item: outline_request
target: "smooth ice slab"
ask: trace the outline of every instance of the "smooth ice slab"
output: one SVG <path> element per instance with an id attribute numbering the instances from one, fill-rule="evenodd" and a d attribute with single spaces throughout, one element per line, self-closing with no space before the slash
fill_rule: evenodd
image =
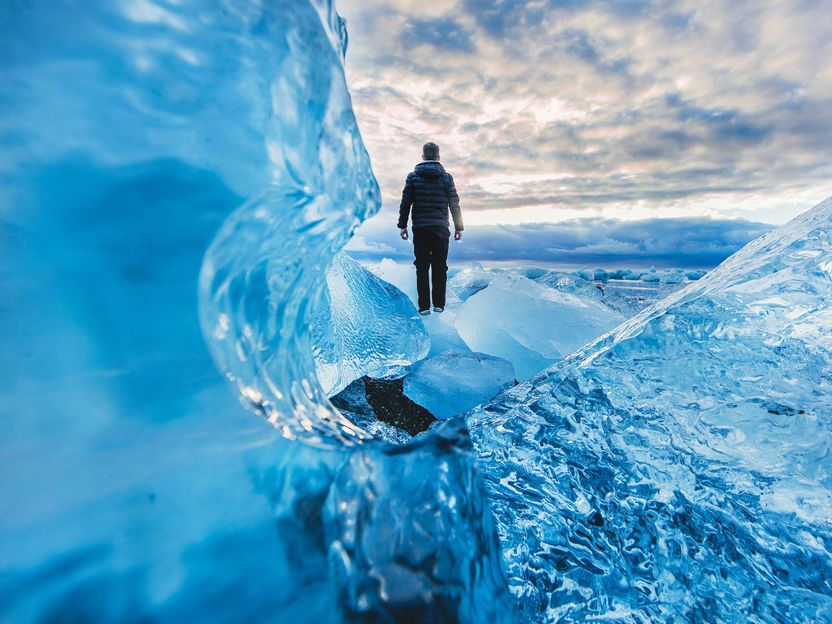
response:
<path id="1" fill-rule="evenodd" d="M 700 280 L 651 307 L 545 373 L 478 408 L 468 420 L 498 522 L 511 583 L 527 614 L 543 613 L 548 621 L 587 621 L 620 612 L 633 615 L 627 621 L 781 621 L 810 623 L 831 620 L 832 536 L 832 401 L 832 198 L 783 227 L 756 240 Z"/>
<path id="2" fill-rule="evenodd" d="M 428 410 L 438 419 L 445 419 L 468 410 L 515 384 L 515 374 L 513 365 L 508 360 L 480 353 L 462 353 L 446 352 L 419 363 L 404 380 L 404 392 L 410 399 Z"/>
<path id="3" fill-rule="evenodd" d="M 624 316 L 596 300 L 543 286 L 521 276 L 508 273 L 499 273 L 491 276 L 488 285 L 469 297 L 458 312 L 455 326 L 461 337 L 472 350 L 486 353 L 509 360 L 514 366 L 519 380 L 525 380 L 624 321 Z"/>
<path id="4" fill-rule="evenodd" d="M 326 285 L 320 306 L 312 321 L 312 343 L 318 379 L 327 396 L 332 396 L 345 388 L 353 381 L 365 375 L 380 378 L 403 374 L 406 367 L 425 357 L 430 347 L 430 339 L 421 318 L 408 296 L 391 284 L 378 278 L 345 253 L 339 253 L 326 275 Z"/>

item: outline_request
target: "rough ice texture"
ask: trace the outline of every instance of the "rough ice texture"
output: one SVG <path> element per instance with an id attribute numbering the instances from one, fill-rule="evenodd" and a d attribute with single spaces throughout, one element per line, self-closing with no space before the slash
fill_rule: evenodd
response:
<path id="1" fill-rule="evenodd" d="M 339 604 L 352 622 L 481 623 L 508 624 L 518 621 L 515 606 L 507 590 L 494 523 L 476 467 L 476 458 L 462 420 L 458 419 L 433 426 L 429 435 L 418 436 L 403 453 L 401 448 L 380 452 L 376 449 L 358 449 L 340 469 L 327 500 L 324 517 L 325 536 L 339 589 Z"/>
<path id="2" fill-rule="evenodd" d="M 416 403 L 427 409 L 438 419 L 446 419 L 466 411 L 493 397 L 499 392 L 515 384 L 515 374 L 513 365 L 507 360 L 481 353 L 471 353 L 446 352 L 418 363 L 404 380 L 404 394 Z"/>
<path id="3" fill-rule="evenodd" d="M 342 252 L 336 256 L 326 276 L 326 287 L 323 292 L 323 300 L 312 320 L 312 344 L 318 379 L 327 397 L 336 394 L 364 375 L 376 378 L 402 376 L 410 365 L 426 356 L 430 347 L 430 339 L 418 312 L 408 297 L 393 285 L 380 279 Z"/>
<path id="4" fill-rule="evenodd" d="M 526 613 L 562 621 L 583 621 L 602 616 L 624 622 L 708 621 L 813 622 L 832 620 L 832 554 L 832 495 L 832 435 L 832 327 L 829 304 L 832 299 L 832 198 L 784 226 L 751 243 L 705 277 L 641 313 L 545 373 L 477 409 L 468 419 L 499 525 L 510 582 Z"/>
<path id="5" fill-rule="evenodd" d="M 622 315 L 593 299 L 546 287 L 524 277 L 508 273 L 499 273 L 490 277 L 488 285 L 468 298 L 458 313 L 455 326 L 461 337 L 472 350 L 486 353 L 512 361 L 519 380 L 525 380 L 614 327 L 624 319 Z"/>

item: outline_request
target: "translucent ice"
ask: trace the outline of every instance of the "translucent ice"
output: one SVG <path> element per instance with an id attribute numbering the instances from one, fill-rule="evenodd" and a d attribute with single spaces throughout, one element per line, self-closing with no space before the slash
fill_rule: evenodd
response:
<path id="1" fill-rule="evenodd" d="M 591 274 L 588 280 L 586 274 L 571 273 L 556 271 L 547 271 L 534 279 L 535 282 L 560 291 L 574 294 L 590 300 L 604 302 L 604 293 L 603 286 L 595 283 Z"/>
<path id="2" fill-rule="evenodd" d="M 350 622 L 478 623 L 509 624 L 519 622 L 500 563 L 498 539 L 469 438 L 460 419 L 434 425 L 429 435 L 418 436 L 404 452 L 401 447 L 384 452 L 360 447 L 339 470 L 323 510 L 324 533 L 341 599 L 341 606 Z"/>
<path id="3" fill-rule="evenodd" d="M 685 271 L 678 269 L 669 269 L 640 273 L 628 269 L 609 272 L 602 269 L 569 272 L 549 271 L 535 278 L 537 283 L 566 292 L 570 292 L 582 297 L 601 302 L 610 308 L 627 316 L 631 316 L 685 285 L 688 281 Z"/>
<path id="4" fill-rule="evenodd" d="M 608 331 L 624 319 L 622 315 L 597 301 L 540 285 L 524 277 L 508 273 L 499 273 L 491 276 L 488 285 L 468 298 L 458 313 L 455 326 L 460 335 L 472 350 L 486 353 L 512 361 L 519 380 L 525 380 L 596 337 Z"/>
<path id="5" fill-rule="evenodd" d="M 404 381 L 404 394 L 416 403 L 427 409 L 438 419 L 445 419 L 473 408 L 515 383 L 515 372 L 512 364 L 504 359 L 480 353 L 470 353 L 446 352 L 418 363 Z"/>
<path id="6" fill-rule="evenodd" d="M 290 620 L 333 622 L 339 617 L 318 518 L 342 452 L 324 453 L 282 440 L 274 429 L 243 411 L 215 366 L 200 330 L 197 303 L 198 278 L 203 257 L 224 220 L 244 203 L 252 219 L 233 221 L 237 243 L 221 246 L 211 258 L 219 298 L 230 304 L 208 322 L 211 341 L 224 335 L 236 366 L 298 372 L 290 383 L 280 372 L 253 385 L 240 371 L 233 388 L 251 404 L 285 407 L 280 424 L 311 436 L 301 419 L 337 418 L 324 398 L 311 406 L 307 384 L 316 384 L 310 349 L 295 352 L 287 345 L 308 342 L 294 323 L 323 282 L 323 271 L 356 222 L 377 208 L 377 189 L 353 118 L 342 69 L 343 25 L 327 2 L 62 1 L 0 3 L 0 340 L 0 569 L 0 620 L 6 622 L 223 621 Z M 225 272 L 235 257 L 244 276 Z M 310 265 L 299 276 L 290 263 Z"/>
<path id="7" fill-rule="evenodd" d="M 641 313 L 530 382 L 506 392 L 468 418 L 498 520 L 511 583 L 526 612 L 552 620 L 575 621 L 616 618 L 626 622 L 705 621 L 815 622 L 832 620 L 832 553 L 832 463 L 832 319 L 828 302 L 832 299 L 832 198 L 783 227 L 749 244 L 705 277 Z"/>
<path id="8" fill-rule="evenodd" d="M 380 278 L 394 285 L 407 295 L 416 306 L 418 303 L 418 296 L 416 288 L 415 267 L 409 263 L 400 263 L 388 258 L 384 258 L 379 262 L 368 264 L 367 269 Z"/>
<path id="9" fill-rule="evenodd" d="M 0 442 L 0 620 L 14 622 L 363 621 L 498 622 L 511 620 L 505 573 L 528 620 L 829 622 L 830 536 L 830 203 L 753 245 L 714 272 L 529 384 L 507 390 L 469 419 L 489 488 L 482 487 L 472 447 L 459 418 L 440 423 L 414 441 L 395 448 L 369 439 L 395 433 L 382 427 L 367 431 L 332 408 L 317 380 L 309 323 L 322 300 L 326 269 L 358 223 L 378 208 L 378 191 L 355 123 L 343 74 L 344 27 L 328 2 L 85 1 L 5 2 L 0 9 L 0 129 L 0 333 L 0 414 L 4 427 Z M 244 414 L 233 396 L 277 426 Z"/>
<path id="10" fill-rule="evenodd" d="M 458 297 L 460 300 L 465 301 L 471 296 L 484 289 L 488 286 L 492 279 L 499 272 L 487 270 L 477 263 L 473 263 L 456 272 L 449 280 L 448 286 Z"/>
<path id="11" fill-rule="evenodd" d="M 417 310 L 407 296 L 393 285 L 378 278 L 343 252 L 336 256 L 326 276 L 326 287 L 323 292 L 323 301 L 312 320 L 312 340 L 317 376 L 325 393 L 330 396 L 339 392 L 353 381 L 367 375 L 376 378 L 404 375 L 406 367 L 423 358 L 429 351 L 430 339 Z"/>
<path id="12" fill-rule="evenodd" d="M 456 315 L 460 300 L 450 283 L 447 292 L 447 304 L 443 314 L 432 314 L 421 319 L 430 336 L 430 346 L 429 355 L 433 356 L 448 351 L 471 351 L 459 335 L 454 326 Z M 416 287 L 415 267 L 409 263 L 399 263 L 386 258 L 379 262 L 368 265 L 368 269 L 380 278 L 396 286 L 409 296 L 414 305 L 418 305 L 418 297 Z"/>

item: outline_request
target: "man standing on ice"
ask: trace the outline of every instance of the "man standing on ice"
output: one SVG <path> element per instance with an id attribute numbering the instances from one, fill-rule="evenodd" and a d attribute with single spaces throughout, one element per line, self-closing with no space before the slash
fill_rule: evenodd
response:
<path id="1" fill-rule="evenodd" d="M 453 178 L 439 162 L 439 145 L 428 141 L 423 147 L 422 160 L 407 177 L 400 206 L 398 226 L 402 240 L 408 240 L 407 222 L 412 207 L 412 226 L 417 284 L 419 314 L 430 315 L 431 291 L 434 312 L 441 313 L 445 306 L 447 271 L 447 261 L 450 234 L 448 212 L 452 215 L 455 228 L 454 239 L 460 241 L 464 229 L 458 196 Z M 430 269 L 431 279 L 427 276 Z"/>

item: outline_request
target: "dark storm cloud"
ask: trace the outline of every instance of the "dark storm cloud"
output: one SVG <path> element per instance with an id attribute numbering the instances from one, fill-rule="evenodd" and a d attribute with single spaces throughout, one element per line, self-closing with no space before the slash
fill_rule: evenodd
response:
<path id="1" fill-rule="evenodd" d="M 722 220 L 698 218 L 623 221 L 608 219 L 576 219 L 561 223 L 481 226 L 465 233 L 461 244 L 452 246 L 450 262 L 471 261 L 527 262 L 533 264 L 572 266 L 583 265 L 611 268 L 627 266 L 648 266 L 711 269 L 750 241 L 770 230 L 770 225 L 739 220 Z M 385 220 L 374 219 L 363 226 L 355 242 L 348 246 L 350 253 L 362 259 L 379 260 L 384 257 L 405 261 L 413 259 L 410 244 L 397 240 L 397 231 Z"/>

